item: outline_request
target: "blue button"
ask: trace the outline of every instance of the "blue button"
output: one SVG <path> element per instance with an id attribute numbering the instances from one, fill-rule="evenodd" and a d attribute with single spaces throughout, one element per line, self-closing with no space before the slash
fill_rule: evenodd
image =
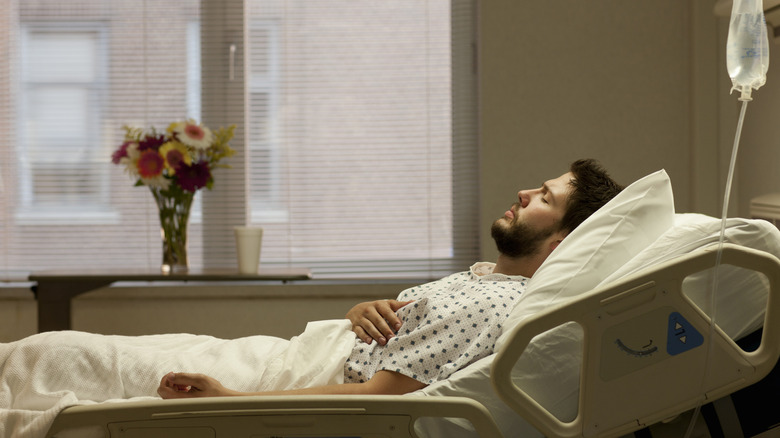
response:
<path id="1" fill-rule="evenodd" d="M 680 314 L 676 312 L 672 312 L 669 316 L 667 343 L 667 353 L 673 356 L 690 350 L 703 344 L 703 336 Z"/>

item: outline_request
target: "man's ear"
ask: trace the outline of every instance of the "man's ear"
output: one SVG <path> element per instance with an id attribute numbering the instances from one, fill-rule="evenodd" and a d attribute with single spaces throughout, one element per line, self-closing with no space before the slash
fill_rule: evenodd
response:
<path id="1" fill-rule="evenodd" d="M 564 231 L 559 231 L 552 236 L 553 238 L 550 243 L 550 251 L 553 251 L 562 241 L 566 236 L 568 233 Z"/>

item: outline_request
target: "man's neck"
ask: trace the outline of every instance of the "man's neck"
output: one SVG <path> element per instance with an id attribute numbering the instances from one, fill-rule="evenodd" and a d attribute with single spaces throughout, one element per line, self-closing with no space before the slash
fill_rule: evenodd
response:
<path id="1" fill-rule="evenodd" d="M 528 278 L 532 277 L 544 260 L 544 257 L 535 256 L 516 258 L 509 257 L 503 254 L 499 254 L 493 273 L 496 273 L 513 276 L 520 275 Z"/>

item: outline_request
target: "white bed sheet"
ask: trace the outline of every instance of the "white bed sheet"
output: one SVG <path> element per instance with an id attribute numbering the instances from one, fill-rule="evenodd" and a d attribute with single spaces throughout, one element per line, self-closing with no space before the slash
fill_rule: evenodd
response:
<path id="1" fill-rule="evenodd" d="M 119 402 L 156 398 L 156 390 L 163 375 L 172 371 L 200 372 L 215 377 L 228 387 L 245 391 L 281 390 L 343 382 L 343 365 L 355 342 L 355 337 L 348 320 L 330 320 L 310 323 L 301 335 L 288 340 L 265 336 L 255 336 L 231 340 L 184 334 L 175 334 L 131 337 L 94 335 L 80 332 L 46 332 L 10 344 L 0 344 L 0 407 L 0 437 L 43 437 L 57 414 L 66 407 L 106 401 Z"/>

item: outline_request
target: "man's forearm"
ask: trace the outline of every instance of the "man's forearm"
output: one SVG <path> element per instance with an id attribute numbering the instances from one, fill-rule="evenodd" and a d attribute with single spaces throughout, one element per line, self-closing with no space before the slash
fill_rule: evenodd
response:
<path id="1" fill-rule="evenodd" d="M 362 383 L 351 383 L 337 384 L 291 390 L 264 392 L 245 392 L 237 391 L 226 388 L 213 378 L 199 374 L 173 373 L 164 376 L 158 389 L 158 394 L 164 399 L 202 397 L 255 395 L 264 396 L 299 395 L 400 395 L 424 388 L 426 384 L 399 373 L 388 371 L 378 371 L 369 381 Z"/>

